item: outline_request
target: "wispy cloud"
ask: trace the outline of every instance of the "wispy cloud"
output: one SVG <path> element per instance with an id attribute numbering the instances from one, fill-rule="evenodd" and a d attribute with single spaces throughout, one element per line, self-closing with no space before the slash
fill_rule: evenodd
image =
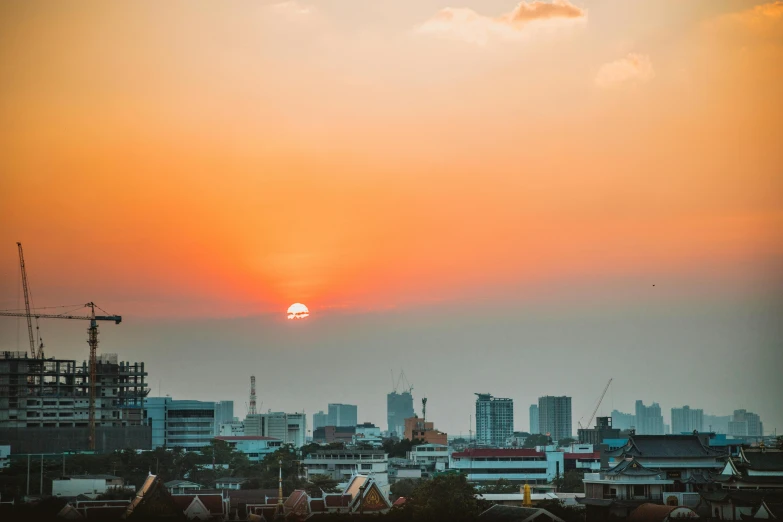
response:
<path id="1" fill-rule="evenodd" d="M 627 56 L 618 60 L 602 65 L 597 74 L 595 80 L 596 85 L 603 88 L 609 88 L 625 84 L 634 83 L 643 83 L 652 79 L 655 75 L 649 56 L 633 53 L 629 53 Z"/>
<path id="2" fill-rule="evenodd" d="M 269 9 L 275 12 L 285 15 L 294 15 L 305 16 L 313 13 L 314 9 L 312 6 L 305 6 L 294 0 L 283 1 L 269 5 Z"/>
<path id="3" fill-rule="evenodd" d="M 743 33 L 759 38 L 772 38 L 778 41 L 783 41 L 783 4 L 783 0 L 778 0 L 770 3 L 758 5 L 743 11 L 725 14 L 710 21 L 707 25 L 708 29 L 731 34 Z"/>
<path id="4" fill-rule="evenodd" d="M 567 0 L 554 0 L 550 2 L 535 0 L 530 2 L 522 1 L 510 12 L 496 17 L 482 15 L 471 9 L 448 7 L 441 10 L 430 19 L 417 27 L 417 32 L 483 45 L 493 38 L 508 40 L 516 40 L 522 38 L 527 30 L 534 24 L 538 26 L 558 26 L 586 20 L 586 10 L 572 4 Z"/>

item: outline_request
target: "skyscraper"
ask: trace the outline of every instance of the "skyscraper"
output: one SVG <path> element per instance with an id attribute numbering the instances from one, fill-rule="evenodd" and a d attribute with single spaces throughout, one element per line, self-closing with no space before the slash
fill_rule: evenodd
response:
<path id="1" fill-rule="evenodd" d="M 529 412 L 530 434 L 540 434 L 539 425 L 539 412 L 538 405 L 534 404 L 529 407 Z"/>
<path id="2" fill-rule="evenodd" d="M 636 417 L 636 433 L 642 435 L 664 435 L 664 424 L 659 403 L 653 402 L 649 407 L 645 406 L 641 400 L 637 400 L 635 405 Z"/>
<path id="3" fill-rule="evenodd" d="M 763 436 L 763 424 L 761 421 L 760 416 L 744 409 L 734 411 L 732 419 L 729 423 L 729 435 L 738 436 L 754 436 L 758 437 Z"/>
<path id="4" fill-rule="evenodd" d="M 323 427 L 328 425 L 328 415 L 322 411 L 313 414 L 313 430 Z"/>
<path id="5" fill-rule="evenodd" d="M 395 433 L 402 438 L 405 430 L 405 419 L 414 416 L 413 399 L 412 395 L 409 390 L 399 393 L 395 392 L 387 394 L 387 413 L 388 429 L 389 433 Z"/>
<path id="6" fill-rule="evenodd" d="M 677 435 L 684 433 L 690 433 L 694 431 L 703 431 L 703 419 L 704 415 L 702 409 L 691 409 L 687 404 L 681 408 L 671 408 L 671 433 Z"/>
<path id="7" fill-rule="evenodd" d="M 539 398 L 538 406 L 539 418 L 538 424 L 540 432 L 544 434 L 549 433 L 553 443 L 564 438 L 572 437 L 571 397 L 563 396 L 545 396 Z"/>
<path id="8" fill-rule="evenodd" d="M 633 414 L 621 412 L 617 410 L 613 410 L 611 414 L 613 428 L 621 430 L 628 430 L 635 426 L 635 415 Z"/>
<path id="9" fill-rule="evenodd" d="M 477 394 L 476 407 L 476 440 L 479 445 L 495 447 L 504 447 L 507 438 L 513 434 L 513 400 L 508 398 L 496 398 L 489 394 Z"/>
<path id="10" fill-rule="evenodd" d="M 356 426 L 358 422 L 357 419 L 357 406 L 353 405 L 336 403 L 328 404 L 327 425 L 332 426 Z"/>
<path id="11" fill-rule="evenodd" d="M 232 422 L 234 418 L 233 405 L 233 401 L 221 401 L 215 403 L 215 423 L 214 434 L 218 436 L 221 424 Z"/>

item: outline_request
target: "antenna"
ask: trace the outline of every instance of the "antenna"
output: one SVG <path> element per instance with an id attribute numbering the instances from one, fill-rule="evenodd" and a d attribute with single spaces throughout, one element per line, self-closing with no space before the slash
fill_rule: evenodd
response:
<path id="1" fill-rule="evenodd" d="M 250 390 L 249 405 L 249 410 L 248 415 L 254 415 L 257 413 L 256 408 L 256 393 L 255 376 L 251 376 L 250 379 L 251 386 Z"/>

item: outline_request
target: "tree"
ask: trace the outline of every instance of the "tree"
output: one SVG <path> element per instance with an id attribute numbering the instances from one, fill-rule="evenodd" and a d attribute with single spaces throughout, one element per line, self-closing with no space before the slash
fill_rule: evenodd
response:
<path id="1" fill-rule="evenodd" d="M 577 442 L 577 440 L 571 437 L 566 437 L 559 440 L 558 441 L 558 447 L 563 447 L 571 445 L 573 443 Z"/>
<path id="2" fill-rule="evenodd" d="M 583 479 L 584 475 L 578 471 L 574 470 L 567 471 L 563 477 L 555 481 L 559 491 L 564 492 L 579 493 L 584 492 L 584 488 Z"/>
<path id="3" fill-rule="evenodd" d="M 406 499 L 411 496 L 413 492 L 416 488 L 420 481 L 416 479 L 405 478 L 398 480 L 390 486 L 390 490 L 393 496 L 398 497 L 405 497 Z"/>
<path id="4" fill-rule="evenodd" d="M 476 489 L 468 483 L 465 476 L 461 474 L 444 474 L 436 477 L 431 480 L 421 481 L 411 493 L 403 507 L 408 519 L 416 521 L 447 520 L 454 522 L 464 522 L 476 520 L 478 516 L 486 506 L 476 498 Z"/>
<path id="5" fill-rule="evenodd" d="M 480 493 L 494 494 L 515 493 L 520 491 L 520 487 L 516 485 L 505 479 L 498 479 L 495 483 L 482 486 L 480 489 Z"/>
<path id="6" fill-rule="evenodd" d="M 323 474 L 310 474 L 308 483 L 305 488 L 310 496 L 314 498 L 319 498 L 322 496 L 322 492 L 329 493 L 333 493 L 338 491 L 337 484 L 338 486 L 338 481 L 334 479 L 329 475 Z"/>
<path id="7" fill-rule="evenodd" d="M 523 444 L 523 448 L 533 448 L 537 446 L 543 446 L 551 444 L 551 439 L 549 436 L 541 434 L 533 434 L 525 440 L 525 443 Z"/>
<path id="8" fill-rule="evenodd" d="M 545 510 L 562 519 L 566 522 L 583 522 L 585 519 L 585 511 L 572 507 L 565 506 L 562 501 L 553 499 L 538 502 L 535 507 Z"/>

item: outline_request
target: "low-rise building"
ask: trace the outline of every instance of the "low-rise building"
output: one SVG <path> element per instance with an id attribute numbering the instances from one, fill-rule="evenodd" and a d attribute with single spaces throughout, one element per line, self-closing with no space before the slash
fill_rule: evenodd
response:
<path id="1" fill-rule="evenodd" d="M 236 420 L 221 423 L 219 429 L 218 436 L 241 436 L 245 435 L 243 422 L 235 419 Z"/>
<path id="2" fill-rule="evenodd" d="M 175 400 L 170 397 L 152 397 L 144 400 L 144 411 L 145 423 L 152 428 L 152 447 L 182 448 L 186 450 L 198 450 L 209 445 L 215 432 L 216 402 L 210 402 L 190 400 Z"/>
<path id="3" fill-rule="evenodd" d="M 408 457 L 414 464 L 429 470 L 436 471 L 443 471 L 448 468 L 451 451 L 447 445 L 439 444 L 421 444 L 413 447 L 411 451 L 408 453 Z"/>
<path id="4" fill-rule="evenodd" d="M 56 497 L 73 498 L 83 495 L 93 497 L 105 493 L 113 488 L 124 489 L 124 481 L 121 477 L 105 474 L 100 474 L 96 475 L 77 475 L 65 477 L 58 479 L 52 480 L 52 495 Z M 131 486 L 131 490 L 136 489 Z"/>
<path id="5" fill-rule="evenodd" d="M 422 440 L 430 444 L 439 444 L 444 445 L 448 444 L 446 433 L 439 431 L 434 428 L 434 423 L 425 421 L 417 416 L 405 419 L 405 428 L 404 437 L 409 440 Z"/>
<path id="6" fill-rule="evenodd" d="M 345 444 L 349 444 L 352 443 L 356 434 L 356 426 L 324 426 L 313 431 L 313 442 L 320 443 L 328 443 L 341 442 Z"/>
<path id="7" fill-rule="evenodd" d="M 505 445 L 508 448 L 522 448 L 530 435 L 530 433 L 524 432 L 513 432 L 511 436 L 507 437 Z"/>
<path id="8" fill-rule="evenodd" d="M 214 438 L 217 440 L 222 440 L 237 451 L 245 454 L 251 462 L 258 462 L 264 459 L 265 456 L 278 450 L 284 444 L 281 440 L 270 437 L 243 435 L 245 436 L 219 436 Z"/>
<path id="9" fill-rule="evenodd" d="M 500 479 L 521 483 L 526 482 L 533 484 L 550 482 L 564 473 L 564 453 L 556 451 L 539 451 L 535 449 L 494 449 L 472 448 L 459 452 L 452 453 L 449 465 L 450 469 L 456 470 L 466 475 L 469 482 L 477 483 L 486 482 L 495 482 Z"/>
<path id="10" fill-rule="evenodd" d="M 242 484 L 246 483 L 248 479 L 240 477 L 223 477 L 215 480 L 215 489 L 226 490 L 240 490 L 242 485 Z"/>
<path id="11" fill-rule="evenodd" d="M 178 480 L 169 481 L 164 484 L 166 488 L 170 493 L 175 494 L 188 494 L 203 489 L 203 485 L 190 481 L 177 479 Z"/>
<path id="12" fill-rule="evenodd" d="M 355 474 L 359 473 L 372 476 L 376 484 L 388 495 L 389 484 L 388 469 L 388 456 L 385 452 L 374 450 L 324 450 L 309 454 L 303 461 L 307 479 L 314 474 L 328 475 L 341 483 L 347 483 Z"/>
<path id="13" fill-rule="evenodd" d="M 6 468 L 10 465 L 10 461 L 11 447 L 10 445 L 0 445 L 0 469 Z"/>
<path id="14" fill-rule="evenodd" d="M 244 423 L 244 435 L 249 436 L 259 436 L 276 438 L 282 441 L 286 444 L 291 444 L 298 448 L 305 445 L 307 428 L 306 419 L 306 415 L 302 413 L 269 412 L 261 414 L 252 414 L 247 416 Z"/>

